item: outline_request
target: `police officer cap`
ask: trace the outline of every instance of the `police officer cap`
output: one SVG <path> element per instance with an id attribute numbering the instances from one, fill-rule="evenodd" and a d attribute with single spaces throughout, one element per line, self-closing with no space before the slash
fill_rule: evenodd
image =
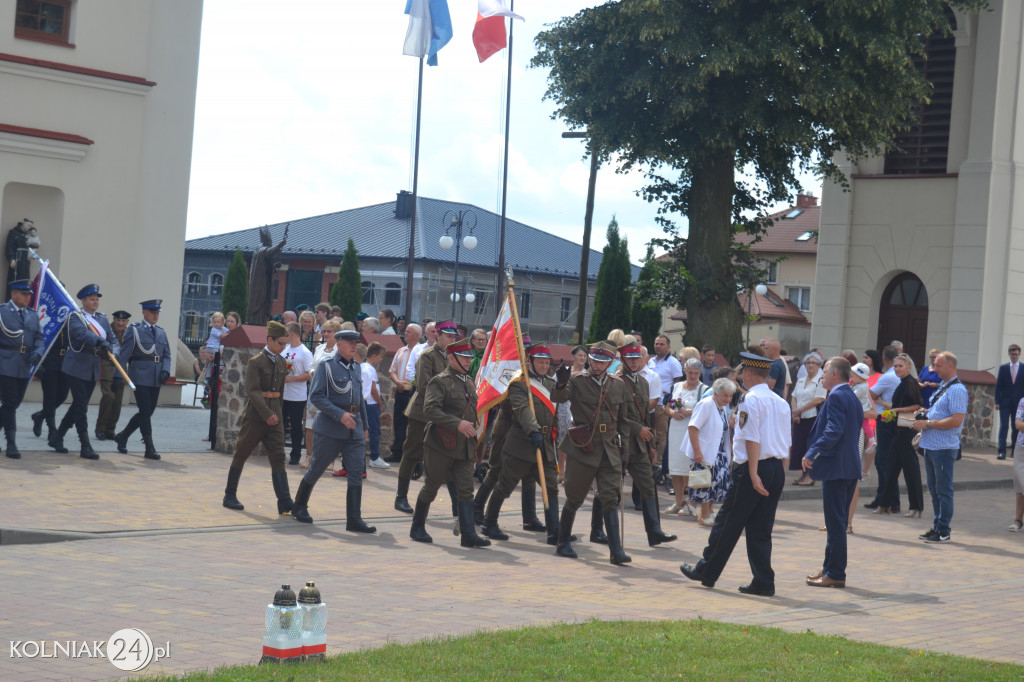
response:
<path id="1" fill-rule="evenodd" d="M 618 349 L 612 344 L 606 341 L 600 341 L 590 346 L 588 353 L 591 360 L 603 362 L 610 362 L 615 359 Z"/>
<path id="2" fill-rule="evenodd" d="M 77 298 L 81 300 L 88 296 L 95 294 L 96 295 L 102 297 L 99 286 L 96 284 L 88 284 L 80 290 L 77 295 Z"/>
<path id="3" fill-rule="evenodd" d="M 740 355 L 742 363 L 745 367 L 764 369 L 770 368 L 771 360 L 757 354 L 746 352 L 741 352 Z"/>
<path id="4" fill-rule="evenodd" d="M 359 332 L 354 330 L 340 330 L 334 334 L 334 338 L 338 341 L 345 341 L 360 342 L 361 336 Z"/>
<path id="5" fill-rule="evenodd" d="M 143 310 L 147 310 L 156 312 L 160 312 L 162 304 L 162 299 L 153 299 L 151 300 L 144 301 L 140 303 Z"/>
<path id="6" fill-rule="evenodd" d="M 130 319 L 132 315 L 128 312 L 123 310 L 118 310 L 112 314 L 112 317 L 119 319 Z"/>
<path id="7" fill-rule="evenodd" d="M 14 290 L 32 292 L 31 281 L 27 279 L 21 280 L 16 280 L 10 283 L 10 287 L 12 291 Z"/>
<path id="8" fill-rule="evenodd" d="M 276 321 L 272 320 L 267 322 L 267 337 L 276 339 L 288 336 L 287 330 L 284 325 Z"/>

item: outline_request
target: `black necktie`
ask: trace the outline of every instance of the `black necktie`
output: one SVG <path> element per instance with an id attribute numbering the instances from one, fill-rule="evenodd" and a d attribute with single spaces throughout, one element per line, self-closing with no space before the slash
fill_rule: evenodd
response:
<path id="1" fill-rule="evenodd" d="M 26 319 L 25 312 L 25 308 L 20 308 L 19 311 L 19 315 L 22 325 L 23 326 L 24 326 Z"/>

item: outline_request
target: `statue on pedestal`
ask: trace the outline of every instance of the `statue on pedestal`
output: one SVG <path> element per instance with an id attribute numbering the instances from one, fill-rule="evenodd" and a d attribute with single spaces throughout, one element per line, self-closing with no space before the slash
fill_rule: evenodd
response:
<path id="1" fill-rule="evenodd" d="M 279 243 L 275 247 L 268 226 L 260 227 L 260 238 L 262 246 L 253 253 L 251 260 L 249 271 L 248 306 L 246 320 L 246 324 L 263 325 L 270 319 L 271 313 L 273 276 L 277 265 L 276 258 L 281 251 L 286 242 L 289 224 L 285 228 L 284 235 Z"/>
<path id="2" fill-rule="evenodd" d="M 16 226 L 9 231 L 6 239 L 5 252 L 9 267 L 7 279 L 8 288 L 7 290 L 8 296 L 10 291 L 9 285 L 13 281 L 29 279 L 29 268 L 31 256 L 34 252 L 33 247 L 39 247 L 38 234 L 31 219 L 21 219 Z"/>

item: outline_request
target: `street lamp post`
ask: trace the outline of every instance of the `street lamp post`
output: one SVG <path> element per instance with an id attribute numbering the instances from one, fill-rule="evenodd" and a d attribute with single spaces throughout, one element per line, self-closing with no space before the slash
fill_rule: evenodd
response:
<path id="1" fill-rule="evenodd" d="M 453 291 L 451 296 L 452 304 L 452 318 L 455 319 L 456 304 L 460 299 L 458 291 L 458 281 L 461 245 L 470 250 L 474 249 L 477 244 L 477 239 L 473 234 L 477 221 L 476 214 L 469 210 L 449 210 L 443 215 L 442 222 L 447 224 L 444 235 L 439 238 L 439 245 L 444 249 L 449 249 L 455 246 L 455 265 L 453 283 Z M 463 230 L 465 226 L 467 233 L 464 237 Z"/>
<path id="2" fill-rule="evenodd" d="M 750 347 L 750 326 L 752 318 L 751 309 L 751 305 L 753 297 L 752 293 L 756 292 L 757 295 L 764 296 L 767 292 L 767 287 L 763 284 L 757 284 L 756 287 L 748 288 L 748 299 L 747 322 L 746 345 Z"/>

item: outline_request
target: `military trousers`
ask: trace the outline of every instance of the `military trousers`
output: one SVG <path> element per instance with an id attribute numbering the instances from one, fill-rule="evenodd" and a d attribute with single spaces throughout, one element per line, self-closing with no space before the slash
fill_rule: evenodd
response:
<path id="1" fill-rule="evenodd" d="M 137 413 L 130 419 L 125 430 L 127 434 L 133 433 L 135 429 L 139 429 L 145 441 L 151 445 L 152 431 L 151 418 L 156 408 L 160 390 L 160 386 L 136 386 L 135 397 L 138 409 Z"/>
<path id="2" fill-rule="evenodd" d="M 596 497 L 600 501 L 605 512 L 617 509 L 619 504 L 620 488 L 622 481 L 621 468 L 613 464 L 607 456 L 603 456 L 597 465 L 587 464 L 571 456 L 567 457 L 564 477 L 566 501 L 565 509 L 575 512 L 585 501 L 590 489 L 591 483 L 596 480 L 598 489 Z"/>
<path id="3" fill-rule="evenodd" d="M 260 421 L 245 419 L 241 428 L 234 449 L 234 455 L 231 466 L 242 468 L 249 457 L 258 444 L 262 443 L 266 449 L 269 463 L 273 472 L 284 471 L 285 466 L 284 433 L 283 426 L 279 419 L 278 425 L 272 426 Z"/>
<path id="4" fill-rule="evenodd" d="M 0 424 L 11 441 L 16 437 L 16 413 L 28 384 L 28 379 L 20 379 L 12 377 L 0 376 Z"/>
<path id="5" fill-rule="evenodd" d="M 637 452 L 635 448 L 630 457 L 627 468 L 629 474 L 633 481 L 634 486 L 639 490 L 641 499 L 652 499 L 656 498 L 656 487 L 654 482 L 652 465 L 649 456 L 645 453 Z"/>
<path id="6" fill-rule="evenodd" d="M 424 443 L 426 423 L 417 419 L 409 419 L 406 431 L 406 437 L 402 447 L 402 457 L 398 474 L 400 478 L 411 478 L 416 465 L 424 460 Z"/>
<path id="7" fill-rule="evenodd" d="M 61 422 L 58 431 L 62 436 L 74 425 L 79 436 L 84 442 L 88 442 L 88 419 L 87 412 L 89 401 L 96 385 L 94 381 L 83 379 L 65 374 L 65 378 L 70 390 L 72 402 Z"/>
<path id="8" fill-rule="evenodd" d="M 503 453 L 507 432 L 500 435 L 493 435 L 491 450 L 488 459 L 488 471 L 482 485 L 488 486 L 493 489 L 497 486 L 500 480 L 503 466 Z"/>
<path id="9" fill-rule="evenodd" d="M 347 481 L 350 488 L 362 487 L 363 483 L 362 475 L 365 470 L 365 444 L 361 438 L 335 438 L 314 431 L 311 461 L 309 467 L 303 477 L 304 481 L 311 486 L 316 484 L 331 463 L 341 452 L 343 463 L 343 467 L 348 473 Z"/>
<path id="10" fill-rule="evenodd" d="M 507 456 L 507 452 L 502 461 L 500 479 L 493 489 L 492 495 L 498 495 L 503 499 L 507 499 L 521 481 L 526 485 L 535 484 L 539 478 L 536 459 L 530 460 Z M 549 504 L 557 499 L 558 491 L 556 462 L 543 457 L 545 482 L 548 496 Z"/>
<path id="11" fill-rule="evenodd" d="M 122 380 L 116 392 L 113 388 L 113 380 L 115 375 L 120 376 L 110 362 L 103 362 L 101 369 L 100 391 L 102 396 L 95 430 L 97 434 L 102 434 L 112 438 L 115 434 L 121 411 L 125 386 Z"/>
<path id="12" fill-rule="evenodd" d="M 418 495 L 418 502 L 429 504 L 435 499 L 438 489 L 450 480 L 454 482 L 458 495 L 458 502 L 472 503 L 474 498 L 473 475 L 475 468 L 475 461 L 471 459 L 455 459 L 440 451 L 428 446 L 425 450 L 424 458 L 425 482 Z M 405 463 L 405 455 L 403 455 L 403 467 Z"/>

